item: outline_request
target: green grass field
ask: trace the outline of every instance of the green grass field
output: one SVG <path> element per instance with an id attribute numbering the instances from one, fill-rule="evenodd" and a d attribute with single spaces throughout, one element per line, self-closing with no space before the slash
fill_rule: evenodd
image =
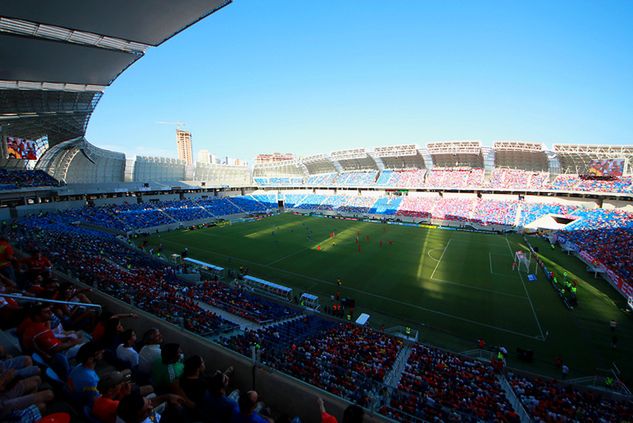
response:
<path id="1" fill-rule="evenodd" d="M 356 314 L 368 312 L 372 326 L 409 325 L 420 331 L 422 341 L 457 351 L 475 348 L 476 339 L 483 337 L 489 345 L 504 345 L 513 352 L 517 347 L 534 349 L 536 362 L 528 365 L 511 359 L 511 365 L 544 374 L 559 375 L 552 362 L 559 353 L 571 368 L 570 377 L 593 375 L 615 362 L 627 379 L 631 373 L 633 350 L 633 321 L 624 311 L 625 302 L 603 279 L 595 279 L 585 271 L 582 263 L 558 250 L 552 250 L 543 240 L 535 239 L 549 266 L 567 271 L 579 280 L 579 309 L 568 311 L 545 280 L 540 275 L 537 282 L 528 282 L 526 273 L 512 272 L 513 252 L 525 247 L 517 234 L 508 236 L 400 226 L 283 214 L 258 221 L 192 231 L 186 230 L 151 236 L 150 245 L 163 244 L 164 252 L 179 253 L 188 246 L 191 257 L 228 268 L 248 267 L 249 274 L 295 288 L 296 293 L 307 292 L 321 296 L 321 304 L 330 304 L 329 298 L 338 290 L 342 296 L 356 298 Z M 612 318 L 618 321 L 619 348 L 612 350 L 609 322 Z M 335 285 L 338 277 L 344 282 L 340 289 Z M 331 231 L 337 234 L 332 240 L 328 235 Z M 357 235 L 360 241 L 360 253 L 356 242 Z"/>

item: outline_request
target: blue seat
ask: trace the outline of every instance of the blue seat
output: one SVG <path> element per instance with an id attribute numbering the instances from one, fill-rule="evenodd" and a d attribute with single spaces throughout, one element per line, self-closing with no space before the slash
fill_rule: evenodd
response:
<path id="1" fill-rule="evenodd" d="M 52 382 L 58 385 L 60 386 L 58 387 L 64 386 L 64 382 L 52 368 L 48 367 L 47 367 L 45 371 L 45 374 L 48 379 Z"/>

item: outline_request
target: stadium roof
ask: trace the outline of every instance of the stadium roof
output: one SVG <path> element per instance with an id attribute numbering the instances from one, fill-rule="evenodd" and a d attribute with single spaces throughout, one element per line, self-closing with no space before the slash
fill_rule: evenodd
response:
<path id="1" fill-rule="evenodd" d="M 0 55 L 3 59 L 0 65 L 0 124 L 3 134 L 33 139 L 48 135 L 50 145 L 84 135 L 89 119 L 103 92 L 121 73 L 142 56 L 149 47 L 158 45 L 193 24 L 228 4 L 232 0 L 181 0 L 177 2 L 170 0 L 112 0 L 107 2 L 90 0 L 67 0 L 63 2 L 43 2 L 35 0 L 5 0 L 0 3 Z"/>

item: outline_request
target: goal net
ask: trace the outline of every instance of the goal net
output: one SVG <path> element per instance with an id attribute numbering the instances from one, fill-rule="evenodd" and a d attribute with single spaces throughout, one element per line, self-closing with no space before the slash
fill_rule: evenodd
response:
<path id="1" fill-rule="evenodd" d="M 531 257 L 523 251 L 516 251 L 514 259 L 514 267 L 518 272 L 523 270 L 527 273 L 529 273 Z"/>

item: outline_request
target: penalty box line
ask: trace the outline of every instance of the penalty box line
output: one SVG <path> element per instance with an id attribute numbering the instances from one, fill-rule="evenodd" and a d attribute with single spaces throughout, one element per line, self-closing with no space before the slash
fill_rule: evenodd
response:
<path id="1" fill-rule="evenodd" d="M 446 317 L 507 333 L 530 339 L 544 340 L 544 336 L 535 336 L 503 328 L 463 317 L 413 304 L 365 291 L 355 288 L 343 286 L 341 289 L 347 290 L 374 297 L 394 303 L 403 305 Z M 332 286 L 337 286 L 336 283 L 322 279 L 300 274 L 270 266 L 249 260 L 242 259 L 238 257 L 228 255 L 200 248 L 193 247 L 192 250 L 198 250 L 256 265 L 269 268 L 277 271 L 302 278 L 311 280 Z M 184 246 L 187 244 L 174 241 L 167 241 L 167 243 L 172 243 Z M 308 290 L 315 286 L 314 284 Z"/>

